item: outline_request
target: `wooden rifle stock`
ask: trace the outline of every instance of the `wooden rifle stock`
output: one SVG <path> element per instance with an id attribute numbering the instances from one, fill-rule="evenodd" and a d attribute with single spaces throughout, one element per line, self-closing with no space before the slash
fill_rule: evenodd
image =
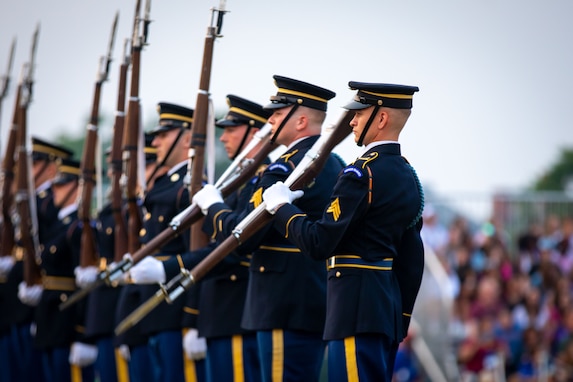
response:
<path id="1" fill-rule="evenodd" d="M 245 240 L 249 238 L 262 228 L 273 219 L 273 215 L 267 212 L 264 201 L 237 225 L 232 234 L 222 242 L 208 255 L 191 270 L 182 269 L 180 273 L 159 289 L 150 299 L 145 302 L 121 322 L 115 329 L 115 333 L 119 335 L 137 323 L 159 304 L 164 301 L 171 303 L 176 299 L 186 290 L 199 281 L 214 267 Z M 319 173 L 327 161 L 329 154 L 352 130 L 349 124 L 353 117 L 353 113 L 346 111 L 327 138 L 318 140 L 284 183 L 292 190 L 298 190 L 309 184 Z"/>
<path id="2" fill-rule="evenodd" d="M 123 191 L 121 183 L 122 171 L 122 144 L 124 132 L 125 114 L 125 107 L 127 76 L 129 61 L 126 57 L 120 65 L 118 92 L 116 114 L 115 118 L 112 144 L 110 156 L 111 176 L 111 204 L 112 212 L 115 224 L 114 231 L 114 261 L 117 262 L 121 260 L 123 256 L 127 251 L 127 228 L 125 218 L 123 212 Z"/>
<path id="3" fill-rule="evenodd" d="M 96 246 L 95 232 L 91 224 L 91 217 L 92 197 L 97 177 L 96 176 L 95 155 L 98 142 L 98 134 L 99 110 L 102 86 L 107 79 L 117 24 L 118 18 L 118 14 L 116 13 L 112 29 L 107 57 L 103 57 L 102 66 L 98 72 L 95 84 L 93 99 L 90 118 L 87 128 L 87 132 L 81 161 L 80 196 L 78 212 L 78 217 L 82 223 L 80 267 L 99 266 L 99 256 Z"/>
<path id="4" fill-rule="evenodd" d="M 0 256 L 10 256 L 15 245 L 14 234 L 14 224 L 12 220 L 12 211 L 14 199 L 13 190 L 14 175 L 16 147 L 18 135 L 18 121 L 22 89 L 21 80 L 16 92 L 15 107 L 13 113 L 12 124 L 9 132 L 8 139 L 2 166 L 2 171 L 0 175 L 1 185 L 1 204 L 2 222 L 0 242 Z"/>
<path id="5" fill-rule="evenodd" d="M 213 9 L 212 12 L 217 12 L 218 14 L 216 25 L 210 25 L 207 29 L 207 34 L 205 39 L 202 66 L 200 81 L 193 121 L 191 147 L 192 156 L 190 169 L 191 173 L 189 191 L 190 199 L 198 191 L 202 188 L 204 169 L 205 143 L 206 139 L 209 114 L 209 93 L 213 55 L 214 41 L 219 35 L 225 11 L 222 3 L 220 9 Z M 191 250 L 197 249 L 206 245 L 208 241 L 199 224 L 196 224 L 191 226 L 191 241 L 190 246 Z"/>
<path id="6" fill-rule="evenodd" d="M 141 59 L 141 53 L 147 35 L 139 36 L 139 30 L 140 0 L 137 0 L 135 13 L 132 39 L 131 62 L 130 96 L 128 103 L 128 110 L 125 123 L 123 143 L 124 142 L 123 152 L 124 174 L 126 181 L 126 197 L 128 212 L 127 235 L 128 239 L 127 252 L 132 253 L 138 250 L 141 246 L 139 239 L 139 235 L 142 225 L 142 212 L 137 202 L 138 198 L 138 150 L 140 133 L 140 112 L 139 83 Z"/>
<path id="7" fill-rule="evenodd" d="M 24 258 L 23 278 L 27 285 L 41 284 L 41 269 L 38 263 L 37 258 L 39 251 L 39 242 L 37 228 L 36 213 L 36 209 L 30 206 L 35 206 L 35 193 L 30 182 L 31 163 L 26 145 L 27 139 L 27 101 L 23 100 L 19 108 L 18 129 L 18 155 L 17 174 L 16 178 L 17 182 L 16 205 L 20 221 L 19 225 L 20 239 L 20 244 L 24 251 Z"/>

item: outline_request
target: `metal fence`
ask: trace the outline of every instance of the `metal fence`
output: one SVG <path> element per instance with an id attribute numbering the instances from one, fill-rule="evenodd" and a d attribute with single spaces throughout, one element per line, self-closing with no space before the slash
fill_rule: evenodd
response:
<path id="1" fill-rule="evenodd" d="M 464 217 L 469 221 L 472 228 L 477 230 L 484 222 L 494 222 L 507 234 L 509 249 L 515 251 L 518 236 L 524 232 L 533 224 L 543 225 L 549 216 L 566 217 L 573 217 L 573 194 L 561 192 L 531 192 L 507 193 L 483 194 L 475 193 L 457 193 L 437 195 L 433 194 L 426 195 L 426 204 L 431 204 L 436 208 L 441 223 L 448 226 L 453 219 L 458 216 Z"/>

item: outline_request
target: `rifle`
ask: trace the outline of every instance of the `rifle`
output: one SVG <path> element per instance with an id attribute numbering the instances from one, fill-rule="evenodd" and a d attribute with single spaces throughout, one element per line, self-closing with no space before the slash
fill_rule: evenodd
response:
<path id="1" fill-rule="evenodd" d="M 199 87 L 194 114 L 192 130 L 192 136 L 189 153 L 189 158 L 188 173 L 185 180 L 189 183 L 189 197 L 191 198 L 196 192 L 202 188 L 202 183 L 204 171 L 204 158 L 206 135 L 209 112 L 209 92 L 214 42 L 217 37 L 222 37 L 221 32 L 223 21 L 223 17 L 225 13 L 226 0 L 221 0 L 218 9 L 211 7 L 211 20 L 210 25 L 207 29 L 207 34 L 205 40 L 202 67 Z M 205 245 L 207 241 L 206 237 L 202 231 L 200 226 L 196 224 L 191 227 L 191 239 L 190 248 L 193 250 L 201 247 Z M 214 24 L 215 12 L 217 16 L 216 24 Z"/>
<path id="2" fill-rule="evenodd" d="M 107 269 L 99 273 L 98 278 L 91 284 L 69 296 L 67 300 L 60 305 L 60 311 L 74 304 L 99 286 L 105 284 L 112 285 L 116 283 L 124 273 L 144 258 L 180 234 L 184 230 L 189 229 L 191 225 L 200 219 L 203 215 L 200 208 L 194 202 L 172 219 L 167 228 L 155 237 L 151 241 L 131 255 L 126 256 L 111 269 Z M 236 190 L 255 174 L 259 166 L 276 147 L 275 143 L 270 141 L 271 126 L 267 124 L 256 133 L 253 138 L 241 153 L 235 159 L 215 184 L 225 198 Z M 256 149 L 261 143 L 262 147 Z"/>
<path id="3" fill-rule="evenodd" d="M 87 136 L 84 144 L 84 148 L 81 163 L 81 176 L 79 184 L 80 190 L 78 217 L 83 224 L 82 229 L 81 244 L 80 267 L 97 266 L 99 262 L 99 256 L 96 249 L 95 237 L 93 229 L 91 225 L 91 209 L 93 189 L 96 181 L 95 158 L 95 154 L 98 138 L 97 132 L 98 128 L 99 113 L 99 109 L 102 85 L 107 80 L 110 66 L 119 13 L 116 13 L 112 27 L 107 56 L 101 58 L 100 64 L 96 78 L 90 121 L 87 126 Z"/>
<path id="4" fill-rule="evenodd" d="M 161 285 L 157 292 L 122 321 L 118 325 L 115 330 L 117 336 L 136 324 L 152 310 L 164 300 L 171 304 L 185 291 L 202 279 L 207 273 L 245 240 L 251 237 L 274 218 L 265 210 L 266 205 L 264 201 L 232 229 L 233 233 L 222 242 L 208 255 L 191 270 L 181 269 L 180 273 L 170 280 L 165 286 Z M 326 162 L 330 152 L 353 130 L 349 124 L 354 115 L 347 110 L 341 117 L 335 127 L 324 132 L 304 157 L 284 183 L 292 190 L 299 190 L 310 184 L 319 173 Z"/>
<path id="5" fill-rule="evenodd" d="M 124 131 L 125 115 L 125 94 L 127 79 L 127 73 L 129 66 L 129 57 L 127 53 L 128 38 L 124 43 L 124 58 L 120 65 L 117 103 L 117 107 L 114 124 L 112 145 L 110 154 L 111 180 L 111 206 L 115 224 L 114 231 L 114 261 L 118 263 L 127 251 L 127 229 L 125 220 L 123 214 L 122 201 L 123 197 L 122 180 L 122 143 Z"/>
<path id="6" fill-rule="evenodd" d="M 30 181 L 32 163 L 27 146 L 27 110 L 32 98 L 33 78 L 33 72 L 35 65 L 35 57 L 39 32 L 39 24 L 34 33 L 33 37 L 30 62 L 24 65 L 24 78 L 21 84 L 17 123 L 18 131 L 17 146 L 18 144 L 17 189 L 15 199 L 19 220 L 20 243 L 24 251 L 24 280 L 29 286 L 41 283 L 41 269 L 36 257 L 40 254 L 40 246 L 38 232 L 34 185 Z"/>
<path id="7" fill-rule="evenodd" d="M 12 69 L 14 57 L 16 42 L 16 38 L 14 38 L 11 45 L 10 53 L 7 67 L 6 74 L 0 78 L 2 80 L 2 84 L 0 88 L 0 120 L 1 122 L 2 110 L 2 104 L 4 99 L 8 93 L 8 90 L 10 82 L 10 74 Z M 0 149 L 2 146 L 0 140 Z"/>
<path id="8" fill-rule="evenodd" d="M 124 144 L 123 151 L 124 177 L 126 184 L 126 194 L 128 213 L 127 235 L 128 239 L 127 251 L 131 253 L 135 252 L 141 245 L 139 241 L 139 232 L 142 226 L 142 218 L 140 208 L 137 203 L 138 197 L 137 193 L 138 181 L 138 149 L 141 135 L 140 120 L 139 77 L 140 76 L 141 52 L 147 40 L 148 26 L 151 21 L 149 18 L 150 8 L 150 0 L 147 0 L 144 13 L 144 18 L 140 20 L 140 9 L 141 1 L 137 0 L 134 19 L 131 55 L 131 72 L 130 93 L 127 116 L 124 131 L 124 136 L 123 140 Z M 141 35 L 139 30 L 140 21 L 143 21 L 143 29 Z"/>
<path id="9" fill-rule="evenodd" d="M 12 124 L 9 132 L 6 150 L 3 160 L 0 176 L 1 188 L 0 192 L 1 204 L 1 213 L 2 219 L 0 243 L 0 256 L 11 256 L 15 244 L 14 233 L 14 223 L 12 220 L 12 209 L 14 200 L 13 189 L 16 147 L 18 134 L 18 123 L 20 104 L 25 73 L 25 69 L 23 69 L 17 86 L 15 104 L 13 112 Z"/>

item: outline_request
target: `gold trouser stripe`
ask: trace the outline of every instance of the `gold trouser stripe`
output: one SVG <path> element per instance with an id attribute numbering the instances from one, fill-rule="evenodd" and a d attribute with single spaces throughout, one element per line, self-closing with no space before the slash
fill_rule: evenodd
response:
<path id="1" fill-rule="evenodd" d="M 350 382 L 355 382 L 359 381 L 358 374 L 357 362 L 356 357 L 356 349 L 355 338 L 353 335 L 352 337 L 348 337 L 344 339 L 345 358 L 346 362 L 347 376 L 347 380 Z"/>
<path id="2" fill-rule="evenodd" d="M 195 364 L 194 360 L 190 359 L 186 356 L 185 352 L 183 351 L 184 373 L 185 382 L 197 382 L 197 376 L 196 371 Z M 187 328 L 182 330 L 183 338 L 185 334 L 190 330 Z"/>
<path id="3" fill-rule="evenodd" d="M 284 333 L 282 329 L 274 329 L 272 332 L 272 382 L 283 382 L 284 366 Z"/>
<path id="4" fill-rule="evenodd" d="M 46 276 L 45 276 L 43 276 L 42 280 L 43 288 L 46 290 L 74 291 L 76 289 L 75 280 L 73 277 Z"/>
<path id="5" fill-rule="evenodd" d="M 82 382 L 82 378 L 81 367 L 80 367 L 76 365 L 70 365 L 70 369 L 71 379 L 72 382 Z"/>
<path id="6" fill-rule="evenodd" d="M 128 382 L 130 381 L 129 377 L 128 364 L 126 360 L 124 359 L 119 350 L 119 348 L 115 348 L 114 350 L 116 366 L 116 370 L 117 378 L 118 382 Z"/>
<path id="7" fill-rule="evenodd" d="M 244 370 L 243 349 L 243 340 L 242 335 L 233 335 L 231 340 L 232 352 L 233 374 L 233 382 L 244 382 L 245 378 Z"/>

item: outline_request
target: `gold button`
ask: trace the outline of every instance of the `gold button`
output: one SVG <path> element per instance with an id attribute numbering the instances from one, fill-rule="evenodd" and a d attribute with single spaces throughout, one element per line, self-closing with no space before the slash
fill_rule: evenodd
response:
<path id="1" fill-rule="evenodd" d="M 234 274 L 230 276 L 230 280 L 232 281 L 236 281 L 237 280 L 237 276 Z"/>
<path id="2" fill-rule="evenodd" d="M 151 213 L 149 212 L 148 211 L 145 215 L 144 219 L 147 220 L 149 220 L 151 217 Z"/>
<path id="3" fill-rule="evenodd" d="M 60 296 L 60 300 L 63 302 L 65 302 L 67 299 L 68 298 L 66 294 L 64 293 L 63 292 Z"/>
<path id="4" fill-rule="evenodd" d="M 162 215 L 158 217 L 158 221 L 161 222 L 165 221 L 164 220 L 164 215 L 163 217 Z"/>
<path id="5" fill-rule="evenodd" d="M 180 178 L 179 174 L 178 173 L 174 173 L 170 178 L 171 182 L 177 182 Z"/>
<path id="6" fill-rule="evenodd" d="M 144 228 L 142 228 L 139 233 L 140 237 L 141 237 L 145 236 L 146 232 L 146 229 Z"/>
<path id="7" fill-rule="evenodd" d="M 335 274 L 336 277 L 340 277 L 341 276 L 341 272 L 339 271 L 338 270 Z"/>
<path id="8" fill-rule="evenodd" d="M 63 223 L 67 225 L 68 224 L 71 222 L 71 217 L 66 217 L 63 219 Z"/>
<path id="9" fill-rule="evenodd" d="M 106 233 L 107 235 L 111 235 L 113 233 L 113 229 L 111 227 L 107 227 L 106 229 Z"/>
<path id="10" fill-rule="evenodd" d="M 57 247 L 55 245 L 51 245 L 53 246 L 50 246 L 50 253 L 52 253 L 52 254 L 56 252 L 57 251 Z"/>
<path id="11" fill-rule="evenodd" d="M 259 270 L 260 272 L 264 272 L 265 271 L 265 267 L 264 266 L 260 266 Z"/>

